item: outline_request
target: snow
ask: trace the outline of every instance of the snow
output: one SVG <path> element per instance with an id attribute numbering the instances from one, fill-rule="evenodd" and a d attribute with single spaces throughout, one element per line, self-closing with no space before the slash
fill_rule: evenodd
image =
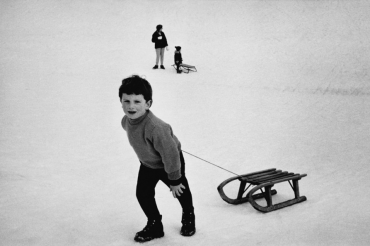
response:
<path id="1" fill-rule="evenodd" d="M 266 214 L 260 213 L 247 203 L 235 206 L 225 203 L 215 189 L 221 182 L 234 175 L 185 153 L 187 175 L 194 198 L 197 232 L 192 238 L 179 236 L 181 207 L 162 183 L 157 186 L 157 201 L 163 217 L 166 236 L 145 245 L 367 245 L 370 239 L 367 227 L 370 221 L 369 197 L 370 123 L 369 49 L 370 5 L 367 1 L 204 1 L 72 1 L 20 0 L 0 2 L 0 113 L 0 245 L 137 245 L 133 240 L 134 234 L 145 226 L 146 219 L 136 200 L 135 191 L 139 163 L 120 124 L 123 113 L 118 97 L 118 88 L 122 79 L 132 74 L 144 75 L 153 86 L 154 100 L 152 110 L 158 117 L 171 124 L 184 150 L 238 174 L 242 174 L 274 167 L 285 170 L 309 174 L 300 181 L 300 191 L 308 201 Z M 163 24 L 170 50 L 165 55 L 166 70 L 152 70 L 155 60 L 154 46 L 150 40 L 157 24 Z M 196 66 L 199 72 L 177 75 L 171 65 L 176 44 L 182 46 L 184 62 Z M 290 199 L 293 193 L 288 184 L 278 184 L 274 202 Z M 232 183 L 228 191 L 236 194 L 237 186 Z"/>

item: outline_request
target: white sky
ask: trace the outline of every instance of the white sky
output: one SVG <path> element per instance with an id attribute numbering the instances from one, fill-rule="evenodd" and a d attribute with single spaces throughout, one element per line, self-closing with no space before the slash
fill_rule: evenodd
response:
<path id="1" fill-rule="evenodd" d="M 309 175 L 300 181 L 300 193 L 308 198 L 306 202 L 266 214 L 256 211 L 248 204 L 233 206 L 225 203 L 219 196 L 215 187 L 232 175 L 185 153 L 187 175 L 194 198 L 197 232 L 192 238 L 185 238 L 180 235 L 181 207 L 162 183 L 157 186 L 157 202 L 163 216 L 166 237 L 146 243 L 146 245 L 367 245 L 370 239 L 367 227 L 370 221 L 369 197 L 370 123 L 369 49 L 370 5 L 367 1 L 103 1 L 31 1 L 1 1 L 0 10 L 0 245 L 136 245 L 133 236 L 145 226 L 146 219 L 136 200 L 135 189 L 139 163 L 120 125 L 123 114 L 118 97 L 118 88 L 122 79 L 132 74 L 145 75 L 155 91 L 152 112 L 172 126 L 184 150 L 239 174 L 243 174 L 273 167 Z M 157 24 L 163 24 L 170 50 L 165 55 L 165 70 L 152 70 L 155 60 L 154 45 L 150 40 Z M 198 72 L 178 75 L 172 67 L 174 48 L 181 45 L 185 63 L 197 66 Z M 275 202 L 292 199 L 293 193 L 287 183 L 276 186 L 278 193 L 274 198 Z M 236 184 L 230 187 L 230 192 L 237 193 Z"/>

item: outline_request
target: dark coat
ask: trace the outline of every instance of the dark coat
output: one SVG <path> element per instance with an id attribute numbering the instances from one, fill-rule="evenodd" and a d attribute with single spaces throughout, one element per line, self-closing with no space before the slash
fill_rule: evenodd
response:
<path id="1" fill-rule="evenodd" d="M 174 59 L 174 60 L 176 64 L 178 60 L 180 63 L 182 63 L 183 59 L 182 60 L 182 56 L 180 52 L 175 52 Z"/>
<path id="2" fill-rule="evenodd" d="M 152 42 L 155 43 L 155 49 L 160 48 L 164 48 L 168 46 L 167 40 L 165 35 L 164 32 L 159 33 L 159 31 L 158 33 L 157 31 L 153 33 L 152 38 Z"/>

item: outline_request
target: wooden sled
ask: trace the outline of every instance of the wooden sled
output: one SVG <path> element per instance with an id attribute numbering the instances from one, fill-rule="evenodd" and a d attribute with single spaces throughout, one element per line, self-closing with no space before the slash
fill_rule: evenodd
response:
<path id="1" fill-rule="evenodd" d="M 304 196 L 300 196 L 299 189 L 298 181 L 304 177 L 308 174 L 297 174 L 272 168 L 265 170 L 242 175 L 233 177 L 226 180 L 219 185 L 217 189 L 222 199 L 228 203 L 236 205 L 241 203 L 248 202 L 257 210 L 264 213 L 273 211 L 302 202 L 308 199 Z M 294 192 L 295 198 L 284 202 L 279 203 L 272 205 L 272 195 L 277 194 L 277 191 L 271 189 L 274 185 L 282 182 L 288 182 L 292 188 Z M 223 190 L 224 186 L 229 183 L 238 179 L 240 182 L 239 191 L 236 199 L 232 199 L 226 196 Z M 255 200 L 260 198 L 265 198 L 267 203 L 266 207 L 257 204 Z M 254 186 L 244 197 L 243 196 L 246 192 L 251 186 Z M 261 193 L 253 194 L 260 189 Z M 244 187 L 248 184 L 247 188 Z"/>
<path id="2" fill-rule="evenodd" d="M 193 72 L 197 72 L 197 70 L 195 66 L 193 66 L 185 64 L 181 63 L 183 64 L 180 64 L 180 69 L 185 73 L 189 73 L 190 71 Z M 176 64 L 171 65 L 177 70 Z"/>

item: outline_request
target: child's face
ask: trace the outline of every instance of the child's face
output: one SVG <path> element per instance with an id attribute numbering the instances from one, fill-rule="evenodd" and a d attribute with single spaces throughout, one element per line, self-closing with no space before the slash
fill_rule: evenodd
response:
<path id="1" fill-rule="evenodd" d="M 147 103 L 142 94 L 138 95 L 133 94 L 129 95 L 128 95 L 124 93 L 122 95 L 122 101 L 121 101 L 124 112 L 127 117 L 131 119 L 136 119 L 144 115 L 146 111 L 150 108 L 151 104 L 151 100 L 150 99 Z"/>

